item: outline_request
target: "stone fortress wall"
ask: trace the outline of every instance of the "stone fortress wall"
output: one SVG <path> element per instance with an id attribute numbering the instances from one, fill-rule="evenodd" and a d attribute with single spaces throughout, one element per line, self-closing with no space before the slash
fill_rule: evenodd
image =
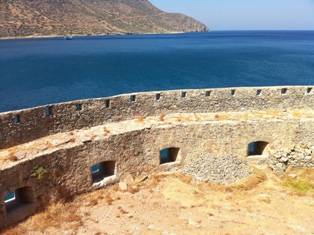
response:
<path id="1" fill-rule="evenodd" d="M 135 177 L 158 171 L 182 168 L 200 158 L 211 161 L 211 155 L 222 156 L 230 154 L 246 161 L 250 155 L 273 155 L 265 160 L 275 159 L 268 164 L 278 171 L 283 170 L 290 164 L 296 166 L 314 167 L 314 134 L 314 91 L 312 86 L 288 86 L 282 87 L 235 88 L 167 91 L 136 93 L 105 98 L 74 101 L 3 113 L 0 114 L 0 228 L 11 225 L 41 210 L 53 199 L 66 198 L 123 180 L 129 174 Z M 295 149 L 296 144 L 302 150 L 303 144 L 307 145 L 302 156 L 295 162 L 295 158 L 278 156 L 279 152 Z M 10 192 L 15 192 L 15 200 L 5 202 L 5 196 Z M 92 167 L 97 163 L 99 171 L 93 172 Z M 166 155 L 161 159 L 161 150 L 166 150 Z M 253 149 L 249 149 L 252 143 Z"/>

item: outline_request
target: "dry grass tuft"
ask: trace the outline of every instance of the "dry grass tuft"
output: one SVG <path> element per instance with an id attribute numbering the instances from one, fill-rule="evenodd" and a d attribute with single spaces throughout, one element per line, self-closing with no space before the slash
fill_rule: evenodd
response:
<path id="1" fill-rule="evenodd" d="M 159 118 L 160 121 L 164 121 L 165 114 L 163 113 L 162 113 Z"/>
<path id="2" fill-rule="evenodd" d="M 5 161 L 9 161 L 14 162 L 18 161 L 18 158 L 11 153 L 11 154 L 8 155 L 5 159 Z"/>
<path id="3" fill-rule="evenodd" d="M 182 122 L 182 120 L 179 116 L 179 118 L 176 118 L 176 122 Z"/>
<path id="4" fill-rule="evenodd" d="M 196 121 L 202 121 L 202 120 L 198 115 L 194 113 L 194 114 Z"/>
<path id="5" fill-rule="evenodd" d="M 267 180 L 267 178 L 266 173 L 262 170 L 255 168 L 253 168 L 253 172 L 250 177 L 244 180 L 234 184 L 230 185 L 210 185 L 210 188 L 221 191 L 228 192 L 241 192 L 251 190 L 255 188 L 261 183 Z M 200 184 L 201 187 L 204 187 L 204 185 Z"/>
<path id="6" fill-rule="evenodd" d="M 8 228 L 7 230 L 3 231 L 3 235 L 16 235 L 27 234 L 28 231 L 26 227 L 22 226 L 18 226 L 16 227 Z"/>
<path id="7" fill-rule="evenodd" d="M 226 115 L 219 114 L 221 115 L 216 114 L 215 117 L 215 119 L 222 121 L 224 120 L 228 120 L 228 116 Z"/>
<path id="8" fill-rule="evenodd" d="M 104 130 L 104 134 L 102 135 L 107 136 L 108 133 L 109 135 L 110 131 L 111 130 L 106 129 L 106 128 L 105 126 L 103 132 Z"/>
<path id="9" fill-rule="evenodd" d="M 258 198 L 259 203 L 260 202 L 263 202 L 269 204 L 271 204 L 271 199 L 268 197 L 262 197 Z"/>
<path id="10" fill-rule="evenodd" d="M 50 142 L 48 141 L 47 140 L 45 144 L 47 148 L 52 148 L 53 146 L 54 145 Z"/>
<path id="11" fill-rule="evenodd" d="M 153 174 L 150 178 L 147 183 L 147 185 L 149 188 L 153 188 L 159 184 L 159 182 L 166 176 L 164 176 L 160 174 Z"/>
<path id="12" fill-rule="evenodd" d="M 90 202 L 85 206 L 89 207 L 92 207 L 98 205 L 98 200 L 97 199 L 94 199 L 90 200 Z"/>
<path id="13" fill-rule="evenodd" d="M 178 173 L 177 172 L 176 177 L 182 181 L 183 182 L 189 184 L 191 183 L 193 178 L 190 176 L 185 175 L 180 173 Z"/>
<path id="14" fill-rule="evenodd" d="M 147 188 L 152 190 L 154 188 L 159 184 L 162 180 L 163 179 L 167 177 L 171 177 L 170 176 L 169 174 L 158 173 L 154 174 L 153 174 L 147 178 L 149 179 L 147 181 L 145 177 L 146 183 Z M 171 174 L 171 176 L 181 175 L 179 174 L 181 173 L 175 173 Z"/>
<path id="15" fill-rule="evenodd" d="M 293 110 L 292 113 L 293 116 L 297 118 L 302 118 L 303 114 L 302 111 L 298 110 Z"/>
<path id="16" fill-rule="evenodd" d="M 105 197 L 105 202 L 106 200 L 107 205 L 112 205 L 113 201 L 114 201 L 113 198 L 112 198 L 110 193 L 107 193 Z"/>
<path id="17" fill-rule="evenodd" d="M 131 194 L 135 194 L 135 193 L 139 192 L 140 189 L 137 187 L 129 187 L 128 190 Z"/>
<path id="18" fill-rule="evenodd" d="M 280 111 L 278 110 L 267 110 L 266 113 L 275 117 L 277 117 L 278 116 Z"/>
<path id="19" fill-rule="evenodd" d="M 46 230 L 50 228 L 60 228 L 65 226 L 69 229 L 74 231 L 78 231 L 79 227 L 81 227 L 83 223 L 81 215 L 79 215 L 79 206 L 72 203 L 65 204 L 60 202 L 59 203 L 51 204 L 44 212 L 36 214 L 23 223 L 18 225 L 15 227 L 4 231 L 3 235 L 24 234 L 31 234 L 37 232 L 45 233 Z"/>
<path id="20" fill-rule="evenodd" d="M 84 206 L 88 207 L 92 207 L 98 205 L 99 201 L 103 199 L 104 199 L 103 193 L 104 195 L 104 189 L 100 190 L 94 191 L 93 192 L 87 193 L 78 197 L 73 201 L 78 204 L 88 203 Z"/>
<path id="21" fill-rule="evenodd" d="M 255 188 L 261 183 L 267 180 L 267 178 L 266 174 L 263 170 L 255 168 L 253 168 L 253 172 L 249 178 L 242 181 L 231 186 L 234 189 L 232 190 L 241 191 L 246 191 L 251 190 Z"/>
<path id="22" fill-rule="evenodd" d="M 256 188 L 259 184 L 267 180 L 267 178 L 266 174 L 263 170 L 255 168 L 251 176 L 247 179 L 235 185 L 236 190 L 246 191 L 249 190 Z"/>
<path id="23" fill-rule="evenodd" d="M 248 113 L 244 113 L 242 116 L 242 117 L 244 120 L 248 120 L 250 116 L 250 114 Z"/>
<path id="24" fill-rule="evenodd" d="M 136 120 L 139 124 L 140 123 L 144 124 L 145 123 L 144 119 L 146 118 L 142 116 L 140 117 Z"/>
<path id="25" fill-rule="evenodd" d="M 185 116 L 180 116 L 176 118 L 176 121 L 179 122 L 191 122 L 192 121 L 191 117 L 187 116 L 189 117 Z"/>
<path id="26" fill-rule="evenodd" d="M 7 150 L 9 154 L 9 155 L 13 155 L 21 150 L 19 149 L 21 148 L 19 148 L 15 146 L 13 147 L 12 147 L 8 149 Z"/>
<path id="27" fill-rule="evenodd" d="M 115 185 L 111 187 L 111 190 L 115 192 L 119 191 L 119 186 L 117 185 Z"/>
<path id="28" fill-rule="evenodd" d="M 309 168 L 303 169 L 293 169 L 289 168 L 286 172 L 281 178 L 284 185 L 299 193 L 299 195 L 305 195 L 303 194 L 314 192 L 314 169 L 307 169 Z M 293 178 L 288 175 L 293 174 L 297 176 L 296 178 Z"/>
<path id="29" fill-rule="evenodd" d="M 128 212 L 121 208 L 123 207 L 119 206 L 118 208 L 121 213 L 124 214 L 128 214 Z"/>

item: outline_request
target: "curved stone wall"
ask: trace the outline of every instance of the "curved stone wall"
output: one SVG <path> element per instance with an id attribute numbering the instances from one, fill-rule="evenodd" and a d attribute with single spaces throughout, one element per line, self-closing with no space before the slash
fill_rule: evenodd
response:
<path id="1" fill-rule="evenodd" d="M 168 91 L 125 95 L 101 99 L 84 100 L 52 105 L 48 111 L 45 106 L 1 114 L 1 141 L 0 160 L 7 159 L 1 163 L 0 180 L 0 228 L 13 224 L 43 209 L 53 199 L 66 198 L 120 181 L 130 174 L 134 177 L 149 174 L 153 172 L 186 167 L 194 161 L 207 156 L 222 156 L 230 153 L 241 159 L 247 159 L 249 152 L 248 145 L 253 142 L 262 142 L 268 144 L 259 154 L 266 154 L 270 150 L 292 149 L 298 143 L 314 143 L 314 94 L 310 87 L 266 87 L 264 88 L 240 88 L 205 90 Z M 175 149 L 177 154 L 170 163 L 161 164 L 160 153 L 162 149 Z M 5 195 L 14 191 L 17 198 L 12 202 L 5 201 Z M 309 166 L 314 166 L 314 158 L 308 159 Z M 96 164 L 100 165 L 97 172 L 91 168 Z M 47 117 L 45 112 L 52 112 Z M 107 168 L 103 173 L 101 167 Z M 15 157 L 11 161 L 10 156 Z"/>
<path id="2" fill-rule="evenodd" d="M 189 113 L 226 112 L 231 111 L 235 112 L 249 110 L 260 110 L 277 109 L 282 110 L 287 108 L 308 107 L 314 107 L 314 93 L 311 86 L 305 87 L 275 87 L 241 88 L 209 89 L 195 90 L 184 90 L 138 93 L 130 94 L 98 99 L 80 100 L 64 103 L 55 104 L 28 109 L 3 113 L 0 114 L 0 149 L 6 148 L 31 141 L 35 139 L 49 135 L 86 127 L 90 127 L 99 125 L 109 122 L 115 122 L 132 119 L 142 116 L 157 116 L 161 114 L 180 113 Z"/>

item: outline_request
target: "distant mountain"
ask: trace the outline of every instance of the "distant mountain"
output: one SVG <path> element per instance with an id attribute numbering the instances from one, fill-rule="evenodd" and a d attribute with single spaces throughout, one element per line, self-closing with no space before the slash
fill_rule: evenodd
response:
<path id="1" fill-rule="evenodd" d="M 183 14 L 165 13 L 154 6 L 147 0 L 0 0 L 0 37 L 52 36 L 53 35 L 93 35 L 116 34 L 133 34 L 156 33 L 187 32 L 197 32 L 210 31 L 205 25 L 194 19 Z"/>

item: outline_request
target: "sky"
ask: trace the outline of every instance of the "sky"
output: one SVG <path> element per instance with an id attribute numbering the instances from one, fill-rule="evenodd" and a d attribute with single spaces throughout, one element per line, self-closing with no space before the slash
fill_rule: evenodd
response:
<path id="1" fill-rule="evenodd" d="M 200 21 L 212 30 L 314 30 L 314 0 L 149 0 L 153 5 L 166 12 L 182 13 L 190 16 Z"/>

